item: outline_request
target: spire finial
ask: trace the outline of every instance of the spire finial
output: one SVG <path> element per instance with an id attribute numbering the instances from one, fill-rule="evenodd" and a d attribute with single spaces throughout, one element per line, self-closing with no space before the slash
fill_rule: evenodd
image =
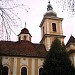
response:
<path id="1" fill-rule="evenodd" d="M 27 25 L 25 21 L 25 27 L 26 29 L 26 25 Z"/>
<path id="2" fill-rule="evenodd" d="M 47 7 L 47 11 L 53 10 L 53 9 L 50 3 L 50 0 L 47 2 L 49 3 Z"/>
<path id="3" fill-rule="evenodd" d="M 50 0 L 48 2 L 50 5 Z"/>

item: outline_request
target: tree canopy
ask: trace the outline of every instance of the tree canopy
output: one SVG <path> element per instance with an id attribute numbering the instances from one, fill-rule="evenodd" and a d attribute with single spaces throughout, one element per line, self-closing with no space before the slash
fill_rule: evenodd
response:
<path id="1" fill-rule="evenodd" d="M 75 15 L 75 0 L 54 0 L 55 4 L 59 7 L 57 8 L 61 8 L 63 13 L 64 12 L 66 12 L 64 11 L 68 12 L 69 15 L 67 16 L 72 17 Z"/>
<path id="2" fill-rule="evenodd" d="M 69 57 L 68 52 L 67 54 L 66 49 L 64 45 L 62 44 L 61 43 L 58 39 L 55 39 L 51 46 L 51 47 L 48 53 L 44 62 L 43 67 L 42 75 L 75 75 L 75 69 L 70 60 Z"/>
<path id="3" fill-rule="evenodd" d="M 2 57 L 0 57 L 0 75 L 2 75 L 2 66 L 3 68 L 2 63 Z"/>

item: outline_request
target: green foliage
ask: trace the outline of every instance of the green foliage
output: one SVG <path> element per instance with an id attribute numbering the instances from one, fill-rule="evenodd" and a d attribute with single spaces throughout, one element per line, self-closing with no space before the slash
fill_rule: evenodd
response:
<path id="1" fill-rule="evenodd" d="M 2 66 L 3 68 L 2 63 L 2 57 L 0 57 L 0 75 L 2 75 Z"/>
<path id="2" fill-rule="evenodd" d="M 44 62 L 43 67 L 42 75 L 75 75 L 75 70 L 72 64 L 71 65 L 71 61 L 70 61 L 68 53 L 67 54 L 65 46 L 63 43 L 61 46 L 61 42 L 57 39 L 55 39 L 51 46 L 51 48 L 48 53 Z"/>

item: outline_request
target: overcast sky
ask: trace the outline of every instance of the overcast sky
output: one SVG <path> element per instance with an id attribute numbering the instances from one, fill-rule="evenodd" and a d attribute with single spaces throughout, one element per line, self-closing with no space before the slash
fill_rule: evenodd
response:
<path id="1" fill-rule="evenodd" d="M 26 5 L 31 9 L 28 10 L 28 14 L 26 11 L 24 15 L 22 14 L 20 14 L 24 16 L 22 16 L 23 22 L 23 27 L 24 25 L 25 20 L 27 22 L 27 26 L 26 26 L 29 30 L 32 36 L 32 42 L 35 42 L 36 43 L 40 41 L 41 39 L 41 31 L 39 26 L 41 21 L 42 21 L 43 16 L 44 14 L 47 10 L 48 1 L 46 0 L 25 0 L 25 5 Z M 75 35 L 75 25 L 74 27 L 75 23 L 74 19 L 75 21 L 75 16 L 70 18 L 66 18 L 68 17 L 68 14 L 66 13 L 62 13 L 62 10 L 59 8 L 57 6 L 53 0 L 51 0 L 51 5 L 52 3 L 53 9 L 56 13 L 57 11 L 57 16 L 65 19 L 63 20 L 62 24 L 63 30 L 63 34 L 66 36 L 65 41 L 66 43 L 67 41 L 71 35 L 71 33 L 74 37 Z"/>
<path id="2" fill-rule="evenodd" d="M 45 14 L 47 10 L 48 0 L 13 0 L 15 3 L 20 4 L 24 4 L 25 5 L 23 10 L 23 8 L 20 7 L 20 8 L 13 9 L 17 11 L 15 12 L 19 14 L 18 15 L 20 18 L 22 22 L 21 28 L 19 29 L 18 33 L 20 33 L 20 30 L 25 27 L 25 21 L 27 25 L 26 24 L 26 28 L 28 28 L 30 33 L 32 36 L 32 42 L 35 43 L 39 43 L 41 39 L 41 30 L 39 26 L 43 18 L 44 12 Z M 56 0 L 51 0 L 51 3 L 53 7 L 53 9 L 57 14 L 58 17 L 63 18 L 64 18 L 63 23 L 62 21 L 63 33 L 66 37 L 65 40 L 66 43 L 72 33 L 73 36 L 75 36 L 75 23 L 74 19 L 75 21 L 75 16 L 67 19 L 68 14 L 66 13 L 62 13 L 62 12 L 61 8 L 58 8 L 58 7 L 55 3 L 54 1 Z M 17 37 L 15 37 L 15 39 L 12 38 L 11 40 L 17 40 Z M 25 9 L 29 11 L 28 12 L 24 10 Z"/>

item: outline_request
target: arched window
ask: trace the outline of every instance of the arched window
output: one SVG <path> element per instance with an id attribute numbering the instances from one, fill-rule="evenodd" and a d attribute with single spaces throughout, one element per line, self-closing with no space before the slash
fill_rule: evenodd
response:
<path id="1" fill-rule="evenodd" d="M 52 26 L 53 32 L 56 32 L 56 24 L 54 23 L 52 23 Z"/>
<path id="2" fill-rule="evenodd" d="M 26 67 L 22 67 L 21 71 L 21 75 L 27 75 L 27 68 Z"/>
<path id="3" fill-rule="evenodd" d="M 44 68 L 40 68 L 39 71 L 39 75 L 41 75 L 41 73 L 43 69 Z"/>
<path id="4" fill-rule="evenodd" d="M 4 66 L 2 71 L 2 75 L 8 75 L 8 67 L 6 66 Z"/>

